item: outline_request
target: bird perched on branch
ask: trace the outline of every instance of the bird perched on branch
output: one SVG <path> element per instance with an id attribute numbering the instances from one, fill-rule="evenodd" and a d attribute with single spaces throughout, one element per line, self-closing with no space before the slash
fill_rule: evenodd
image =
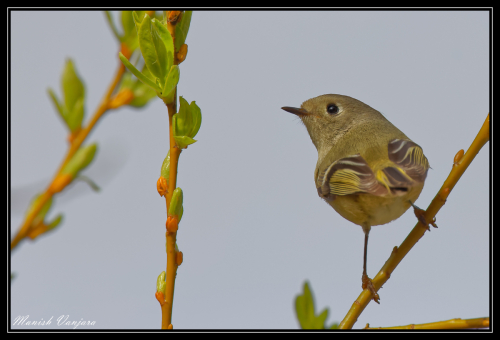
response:
<path id="1" fill-rule="evenodd" d="M 281 108 L 298 116 L 304 124 L 318 152 L 318 159 L 314 175 L 318 195 L 337 211 L 344 218 L 362 227 L 365 235 L 363 272 L 362 277 L 362 289 L 369 289 L 374 300 L 378 303 L 379 297 L 366 271 L 368 237 L 372 226 L 385 224 L 398 218 L 415 202 L 422 190 L 430 165 L 421 148 L 391 123 L 378 111 L 358 100 L 347 96 L 335 94 L 326 94 L 305 101 L 300 108 L 286 107 Z"/>

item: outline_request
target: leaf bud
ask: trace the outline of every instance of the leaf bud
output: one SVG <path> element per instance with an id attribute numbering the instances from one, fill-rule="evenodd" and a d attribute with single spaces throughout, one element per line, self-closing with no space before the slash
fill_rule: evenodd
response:
<path id="1" fill-rule="evenodd" d="M 158 178 L 157 185 L 157 190 L 160 196 L 163 197 L 168 191 L 168 185 L 167 180 L 165 177 L 161 176 Z"/>
<path id="2" fill-rule="evenodd" d="M 158 292 L 165 293 L 165 288 L 166 284 L 165 279 L 166 274 L 165 271 L 162 271 L 158 277 L 157 279 L 156 290 Z"/>
<path id="3" fill-rule="evenodd" d="M 181 188 L 177 187 L 173 192 L 170 204 L 170 208 L 168 214 L 168 215 L 173 217 L 175 216 L 179 216 L 181 212 L 183 201 L 183 193 Z"/>
<path id="4" fill-rule="evenodd" d="M 91 163 L 94 158 L 95 154 L 97 150 L 97 145 L 98 144 L 95 143 L 82 147 L 76 152 L 68 163 L 64 167 L 61 171 L 60 175 L 69 174 L 74 179 L 78 174 L 81 171 L 85 168 Z"/>

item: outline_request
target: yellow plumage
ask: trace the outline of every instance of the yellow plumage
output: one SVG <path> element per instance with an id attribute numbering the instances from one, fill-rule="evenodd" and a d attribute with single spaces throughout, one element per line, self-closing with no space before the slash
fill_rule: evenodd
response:
<path id="1" fill-rule="evenodd" d="M 422 190 L 429 166 L 422 149 L 392 124 L 379 112 L 367 105 L 349 96 L 327 94 L 304 101 L 301 108 L 283 107 L 283 109 L 299 116 L 306 127 L 313 143 L 318 151 L 318 160 L 315 171 L 314 177 L 319 196 L 335 209 L 342 217 L 362 227 L 365 234 L 365 255 L 363 275 L 363 288 L 368 287 L 372 292 L 377 302 L 378 296 L 366 274 L 366 259 L 368 235 L 372 226 L 385 224 L 399 218 L 412 204 L 418 197 Z"/>

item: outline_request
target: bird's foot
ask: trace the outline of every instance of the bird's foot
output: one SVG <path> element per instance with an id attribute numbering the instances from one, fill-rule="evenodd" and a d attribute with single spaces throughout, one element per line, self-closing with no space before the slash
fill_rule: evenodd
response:
<path id="1" fill-rule="evenodd" d="M 377 303 L 380 304 L 379 301 L 380 298 L 377 292 L 376 291 L 372 281 L 366 274 L 363 274 L 362 279 L 362 288 L 363 290 L 367 289 L 371 292 L 373 300 Z"/>
<path id="2" fill-rule="evenodd" d="M 430 229 L 429 224 L 433 226 L 434 228 L 438 228 L 439 227 L 435 224 L 436 218 L 435 220 L 435 216 L 432 221 L 428 222 L 425 216 L 425 210 L 421 209 L 415 205 L 410 201 L 409 201 L 412 206 L 414 209 L 414 211 L 415 215 L 420 222 L 430 231 Z"/>

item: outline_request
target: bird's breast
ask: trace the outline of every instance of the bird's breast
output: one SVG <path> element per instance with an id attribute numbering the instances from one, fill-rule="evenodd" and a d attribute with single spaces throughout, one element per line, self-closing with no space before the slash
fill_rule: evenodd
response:
<path id="1" fill-rule="evenodd" d="M 340 215 L 351 222 L 361 226 L 366 225 L 372 226 L 386 224 L 398 218 L 407 211 L 411 205 L 409 201 L 415 202 L 423 188 L 423 184 L 412 187 L 405 195 L 377 196 L 366 194 L 336 195 L 334 200 L 327 201 Z"/>

